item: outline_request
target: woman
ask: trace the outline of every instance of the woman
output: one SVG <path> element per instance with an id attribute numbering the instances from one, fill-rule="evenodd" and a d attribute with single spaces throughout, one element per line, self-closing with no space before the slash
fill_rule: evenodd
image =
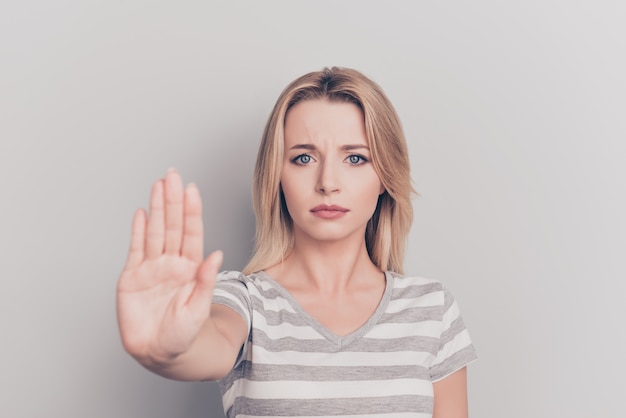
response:
<path id="1" fill-rule="evenodd" d="M 249 263 L 242 272 L 218 273 L 223 257 L 218 250 L 204 260 L 200 194 L 193 183 L 184 189 L 179 175 L 174 169 L 152 187 L 149 217 L 142 209 L 135 214 L 129 256 L 118 286 L 118 318 L 124 348 L 148 369 L 166 377 L 183 380 L 219 380 L 226 416 L 328 416 L 467 417 L 466 365 L 475 359 L 475 352 L 451 294 L 436 280 L 402 276 L 404 245 L 412 217 L 410 198 L 412 191 L 406 145 L 396 113 L 381 89 L 358 71 L 334 68 L 303 75 L 282 92 L 268 121 L 259 150 L 254 179 L 254 204 L 257 221 L 256 248 Z"/>

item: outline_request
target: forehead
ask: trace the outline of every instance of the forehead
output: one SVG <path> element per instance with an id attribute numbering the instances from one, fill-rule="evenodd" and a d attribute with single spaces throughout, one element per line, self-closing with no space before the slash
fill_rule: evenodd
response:
<path id="1" fill-rule="evenodd" d="M 353 103 L 332 101 L 322 99 L 304 100 L 293 106 L 287 113 L 285 121 L 285 146 L 289 146 L 298 143 L 326 143 L 330 142 L 340 144 L 367 144 L 363 113 L 359 107 Z"/>

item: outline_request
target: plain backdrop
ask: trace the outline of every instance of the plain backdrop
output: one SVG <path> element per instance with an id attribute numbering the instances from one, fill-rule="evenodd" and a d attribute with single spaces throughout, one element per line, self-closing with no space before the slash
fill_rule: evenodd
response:
<path id="1" fill-rule="evenodd" d="M 223 416 L 216 384 L 171 382 L 142 369 L 122 349 L 115 324 L 115 285 L 126 255 L 133 211 L 147 205 L 150 185 L 174 165 L 187 181 L 197 182 L 205 201 L 206 251 L 224 249 L 226 269 L 241 269 L 251 253 L 254 224 L 250 198 L 252 169 L 262 129 L 277 96 L 289 81 L 307 72 L 334 65 L 357 68 L 382 85 L 400 115 L 408 139 L 414 184 L 420 195 L 414 200 L 415 216 L 406 259 L 406 271 L 442 280 L 455 294 L 480 357 L 468 370 L 471 417 L 623 417 L 625 359 L 626 225 L 626 6 L 620 1 L 191 1 L 0 1 L 0 323 L 0 417 L 191 418 Z"/>

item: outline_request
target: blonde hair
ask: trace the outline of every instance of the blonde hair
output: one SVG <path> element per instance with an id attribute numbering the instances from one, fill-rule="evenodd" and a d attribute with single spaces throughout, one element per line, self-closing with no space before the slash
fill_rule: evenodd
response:
<path id="1" fill-rule="evenodd" d="M 385 190 L 379 197 L 377 207 L 367 226 L 365 236 L 367 250 L 372 261 L 379 269 L 403 273 L 403 262 L 405 245 L 413 215 L 411 196 L 414 192 L 411 182 L 407 147 L 399 119 L 391 103 L 378 85 L 356 70 L 345 68 L 332 67 L 306 74 L 288 85 L 279 97 L 267 122 L 257 156 L 253 182 L 253 203 L 256 219 L 256 232 L 254 253 L 243 272 L 247 274 L 265 269 L 282 261 L 294 245 L 293 222 L 287 209 L 280 185 L 280 178 L 283 160 L 284 126 L 287 112 L 296 104 L 303 101 L 317 99 L 353 103 L 361 109 L 364 116 L 365 128 L 373 166 Z"/>

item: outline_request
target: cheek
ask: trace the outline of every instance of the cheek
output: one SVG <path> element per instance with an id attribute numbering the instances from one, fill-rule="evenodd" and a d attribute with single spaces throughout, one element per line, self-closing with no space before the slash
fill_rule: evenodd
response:
<path id="1" fill-rule="evenodd" d="M 369 196 L 373 196 L 377 199 L 379 195 L 383 193 L 385 189 L 384 188 L 378 177 L 375 173 L 370 173 L 368 177 L 370 177 L 364 183 L 363 188 L 363 192 Z"/>
<path id="2" fill-rule="evenodd" d="M 371 216 L 374 212 L 377 206 L 378 202 L 381 192 L 382 187 L 379 181 L 377 176 L 372 176 L 368 181 L 363 183 L 362 186 L 355 196 L 360 202 L 359 206 L 361 207 Z"/>
<path id="3" fill-rule="evenodd" d="M 297 204 L 298 198 L 298 180 L 293 178 L 293 176 L 282 174 L 280 183 L 284 198 L 288 206 L 292 205 Z"/>

